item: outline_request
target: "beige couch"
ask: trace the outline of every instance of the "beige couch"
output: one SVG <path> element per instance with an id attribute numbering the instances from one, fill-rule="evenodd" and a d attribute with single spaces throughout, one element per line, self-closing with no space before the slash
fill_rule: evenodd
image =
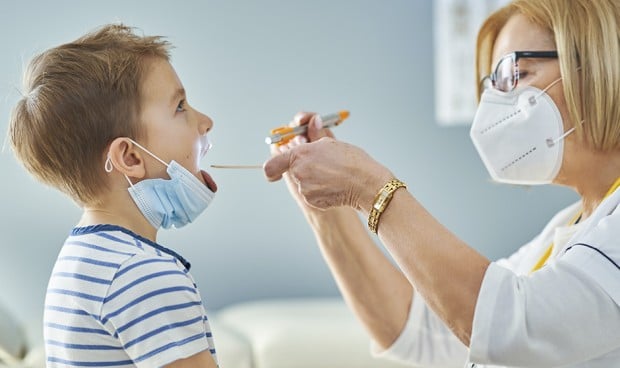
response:
<path id="1" fill-rule="evenodd" d="M 399 364 L 373 358 L 370 354 L 370 340 L 366 332 L 341 299 L 287 299 L 258 301 L 234 305 L 219 311 L 215 316 L 212 326 L 221 368 L 391 368 L 404 367 Z"/>

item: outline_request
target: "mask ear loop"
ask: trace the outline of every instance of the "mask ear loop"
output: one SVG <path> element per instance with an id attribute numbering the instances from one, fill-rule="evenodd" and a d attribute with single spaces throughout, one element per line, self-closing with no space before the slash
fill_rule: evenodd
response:
<path id="1" fill-rule="evenodd" d="M 563 139 L 570 134 L 575 130 L 575 127 L 573 127 L 560 136 L 554 139 L 548 138 L 546 139 L 546 143 L 549 148 L 552 147 L 561 140 Z"/>
<path id="2" fill-rule="evenodd" d="M 537 104 L 537 99 L 545 93 L 562 79 L 562 77 L 559 77 L 542 90 L 537 95 L 529 97 L 528 101 L 531 106 Z M 576 127 L 572 127 L 572 128 L 563 133 L 562 135 L 554 139 L 550 138 L 546 138 L 546 143 L 548 147 L 552 147 L 556 144 L 574 131 Z M 581 120 L 581 125 L 583 122 Z"/>
<path id="3" fill-rule="evenodd" d="M 152 153 L 147 149 L 132 139 L 130 138 L 128 138 L 130 141 L 143 150 L 158 161 L 167 167 L 169 166 L 169 164 L 165 162 L 158 157 Z"/>
<path id="4" fill-rule="evenodd" d="M 563 139 L 570 134 L 577 128 L 574 126 L 568 130 L 563 134 L 557 138 L 555 139 L 548 138 L 546 139 L 546 143 L 548 147 L 552 147 L 558 142 Z M 582 124 L 584 123 L 584 120 L 583 120 L 579 123 Z"/>
<path id="5" fill-rule="evenodd" d="M 113 165 L 111 161 L 111 158 L 108 156 L 105 162 L 104 169 L 107 173 L 111 173 L 113 170 Z M 123 175 L 131 187 L 135 186 L 133 184 L 127 176 L 128 175 L 123 174 Z"/>
<path id="6" fill-rule="evenodd" d="M 529 104 L 532 106 L 536 104 L 538 98 L 548 91 L 548 90 L 560 81 L 562 80 L 562 77 L 559 77 L 542 90 L 541 91 L 541 92 L 534 96 L 531 96 L 528 100 Z"/>
<path id="7" fill-rule="evenodd" d="M 104 165 L 104 169 L 107 173 L 111 173 L 113 170 L 113 164 L 112 164 L 110 156 L 108 155 Z"/>
<path id="8" fill-rule="evenodd" d="M 132 139 L 128 138 L 131 142 L 140 148 L 167 167 L 169 167 L 169 164 L 168 164 L 152 153 L 147 149 Z M 108 156 L 106 160 L 104 165 L 104 169 L 107 173 L 111 173 L 113 169 L 113 165 L 110 157 L 108 153 Z M 134 185 L 130 180 L 127 175 L 123 174 L 126 179 L 131 187 L 135 186 Z"/>
<path id="9" fill-rule="evenodd" d="M 151 156 L 160 162 L 167 167 L 170 165 L 168 164 L 152 153 L 147 149 L 132 139 L 128 138 L 131 142 L 143 150 Z M 108 173 L 112 172 L 113 168 L 113 167 L 109 153 L 105 162 L 104 167 L 105 171 Z M 211 144 L 207 141 L 209 145 L 208 149 L 211 148 Z"/>

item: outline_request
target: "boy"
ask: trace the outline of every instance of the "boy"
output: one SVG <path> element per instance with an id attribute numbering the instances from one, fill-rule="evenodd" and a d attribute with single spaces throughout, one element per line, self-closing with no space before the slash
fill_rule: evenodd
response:
<path id="1" fill-rule="evenodd" d="M 83 216 L 63 245 L 51 275 L 45 300 L 44 333 L 48 367 L 86 366 L 143 367 L 217 367 L 217 360 L 208 322 L 198 290 L 189 273 L 189 263 L 176 253 L 156 243 L 157 229 L 182 226 L 192 221 L 208 206 L 218 188 L 210 176 L 198 167 L 199 160 L 211 146 L 205 136 L 213 124 L 210 118 L 187 105 L 183 87 L 169 61 L 169 43 L 160 37 L 138 36 L 124 25 L 107 25 L 70 43 L 47 50 L 33 59 L 25 75 L 25 92 L 12 113 L 9 130 L 11 145 L 17 157 L 37 179 L 66 193 L 83 208 Z"/>

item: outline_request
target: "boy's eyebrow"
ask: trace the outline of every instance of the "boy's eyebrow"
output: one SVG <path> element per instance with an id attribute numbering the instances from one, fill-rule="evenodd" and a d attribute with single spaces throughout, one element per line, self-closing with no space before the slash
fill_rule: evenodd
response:
<path id="1" fill-rule="evenodd" d="M 175 105 L 178 99 L 185 98 L 186 94 L 185 90 L 184 88 L 180 88 L 176 90 L 171 99 L 171 105 Z"/>

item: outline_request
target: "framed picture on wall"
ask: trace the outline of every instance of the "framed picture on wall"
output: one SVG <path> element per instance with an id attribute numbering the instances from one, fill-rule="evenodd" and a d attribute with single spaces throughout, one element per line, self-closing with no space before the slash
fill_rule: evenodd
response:
<path id="1" fill-rule="evenodd" d="M 433 9 L 435 73 L 435 115 L 438 123 L 445 126 L 466 125 L 471 124 L 476 108 L 474 59 L 475 57 L 475 43 L 478 30 L 484 20 L 490 13 L 508 2 L 508 0 L 435 0 Z"/>

